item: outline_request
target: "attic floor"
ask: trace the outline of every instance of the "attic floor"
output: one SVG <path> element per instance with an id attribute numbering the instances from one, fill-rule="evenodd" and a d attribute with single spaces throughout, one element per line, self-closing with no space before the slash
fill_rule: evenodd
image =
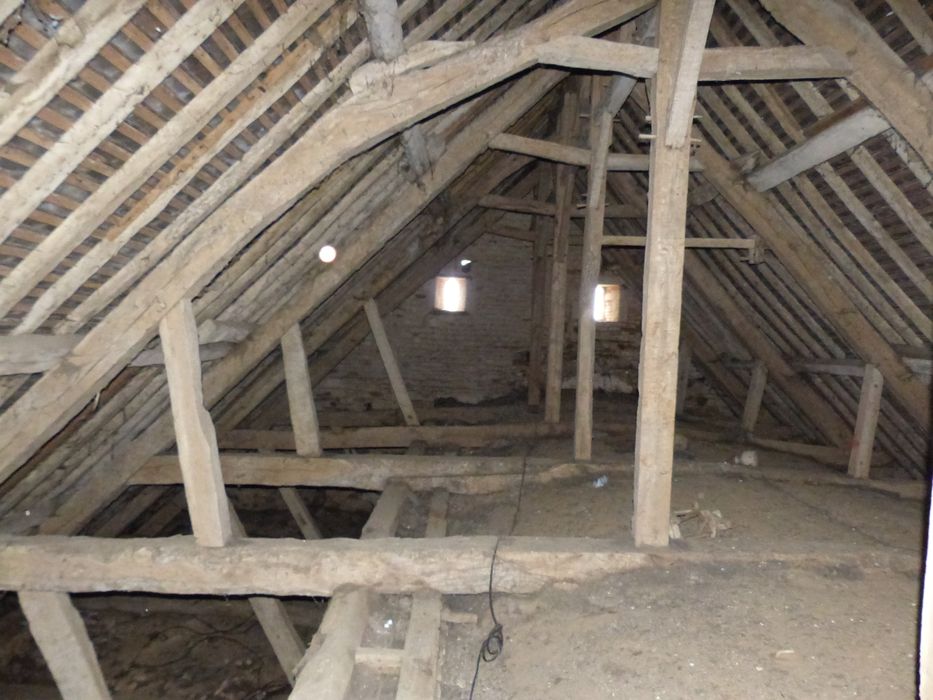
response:
<path id="1" fill-rule="evenodd" d="M 547 590 L 531 596 L 495 596 L 496 612 L 505 629 L 505 650 L 498 660 L 481 666 L 475 698 L 779 698 L 914 698 L 919 572 L 898 573 L 880 566 L 856 568 L 817 562 L 802 566 L 768 562 L 771 553 L 887 552 L 918 556 L 922 549 L 924 504 L 857 488 L 777 482 L 707 474 L 675 475 L 673 509 L 717 509 L 731 526 L 714 539 L 698 536 L 685 524 L 683 547 L 698 552 L 751 552 L 762 559 L 745 564 L 712 563 L 645 570 L 573 588 Z M 77 599 L 115 697 L 230 698 L 286 697 L 288 687 L 245 601 L 91 596 Z M 630 538 L 631 477 L 612 476 L 599 488 L 591 478 L 525 485 L 514 534 Z M 440 668 L 442 700 L 466 699 L 480 642 L 491 626 L 486 596 L 446 597 L 446 607 L 475 616 L 475 621 L 442 625 Z M 0 696 L 43 697 L 35 688 L 52 684 L 11 595 L 0 603 Z M 513 492 L 450 498 L 448 534 L 509 534 L 519 494 Z M 400 646 L 404 643 L 408 600 L 384 597 L 375 605 L 365 646 Z M 394 698 L 395 678 L 356 669 L 352 698 Z M 324 610 L 324 601 L 288 601 L 288 608 L 305 638 L 309 640 Z M 690 447 L 700 459 L 732 459 L 739 447 L 696 443 Z M 529 453 L 556 456 L 570 452 L 568 439 L 536 443 Z M 762 465 L 826 469 L 771 453 L 760 453 Z M 424 514 L 413 508 L 403 520 L 401 533 L 418 536 Z M 268 513 L 255 509 L 244 516 L 269 522 Z M 610 456 L 610 445 L 597 444 L 597 455 Z M 11 684 L 28 684 L 22 695 L 10 692 Z M 253 496 L 254 508 L 262 508 L 261 496 Z"/>

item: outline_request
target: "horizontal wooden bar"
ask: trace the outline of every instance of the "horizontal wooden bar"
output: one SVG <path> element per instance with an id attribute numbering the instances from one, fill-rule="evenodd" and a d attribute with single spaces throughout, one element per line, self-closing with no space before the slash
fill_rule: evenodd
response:
<path id="1" fill-rule="evenodd" d="M 758 244 L 757 239 L 719 238 L 685 238 L 685 247 L 690 248 L 726 249 L 738 249 L 753 250 Z M 647 237 L 642 236 L 603 235 L 602 246 L 613 246 L 644 247 L 647 243 Z"/>
<path id="2" fill-rule="evenodd" d="M 463 447 L 481 447 L 500 440 L 557 437 L 569 435 L 572 431 L 570 424 L 536 423 L 503 423 L 492 425 L 418 426 L 390 426 L 326 429 L 319 431 L 323 449 L 386 448 L 409 447 L 413 442 L 422 441 L 431 444 L 445 444 Z M 233 430 L 219 435 L 218 441 L 221 448 L 231 450 L 276 450 L 295 451 L 293 431 L 277 430 Z"/>
<path id="3" fill-rule="evenodd" d="M 891 550 L 805 548 L 797 552 L 637 550 L 617 540 L 582 538 L 514 537 L 481 536 L 436 538 L 330 539 L 313 541 L 285 539 L 242 539 L 225 548 L 201 548 L 192 537 L 149 539 L 109 539 L 59 536 L 0 537 L 0 590 L 31 590 L 82 593 L 129 591 L 179 595 L 205 595 L 332 596 L 335 592 L 364 588 L 383 594 L 406 594 L 429 590 L 444 594 L 477 594 L 489 591 L 518 594 L 532 593 L 555 584 L 579 584 L 644 568 L 680 565 L 752 565 L 769 562 L 798 566 L 853 566 L 868 571 L 894 571 L 916 574 L 920 565 L 920 555 Z M 490 579 L 491 561 L 497 542 L 495 575 Z"/>

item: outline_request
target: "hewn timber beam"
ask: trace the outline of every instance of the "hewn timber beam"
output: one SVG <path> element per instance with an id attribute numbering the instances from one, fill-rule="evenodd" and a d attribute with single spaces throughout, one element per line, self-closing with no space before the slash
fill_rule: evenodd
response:
<path id="1" fill-rule="evenodd" d="M 701 148 L 696 155 L 704 165 L 704 175 L 743 217 L 770 250 L 806 292 L 815 305 L 858 355 L 880 369 L 891 392 L 914 419 L 925 435 L 929 429 L 929 396 L 926 387 L 917 380 L 896 351 L 854 304 L 834 279 L 836 267 L 789 216 L 782 214 L 782 208 L 775 207 L 769 196 L 741 186 L 741 173 L 711 148 Z"/>
<path id="2" fill-rule="evenodd" d="M 363 309 L 385 369 L 394 395 L 407 425 L 416 427 L 420 424 L 410 396 L 406 386 L 394 351 L 389 340 L 377 303 L 373 298 L 364 302 Z"/>
<path id="3" fill-rule="evenodd" d="M 500 134 L 490 141 L 490 148 L 526 155 L 550 161 L 583 167 L 588 166 L 591 158 L 589 149 L 540 139 L 536 139 L 512 134 Z M 649 163 L 649 156 L 645 154 L 629 154 L 609 153 L 607 164 L 608 172 L 629 172 L 648 171 Z M 701 171 L 702 167 L 695 160 L 691 160 L 690 171 Z"/>
<path id="4" fill-rule="evenodd" d="M 363 589 L 337 594 L 331 598 L 321 623 L 299 665 L 299 670 L 290 699 L 295 700 L 344 700 L 347 696 L 356 660 L 356 652 L 360 648 L 369 617 L 369 591 Z M 380 496 L 362 531 L 361 539 L 390 538 L 395 534 L 403 506 L 411 494 L 406 486 L 391 483 Z"/>
<path id="5" fill-rule="evenodd" d="M 486 195 L 479 202 L 479 206 L 486 208 L 538 216 L 557 216 L 556 204 L 532 199 L 510 197 L 499 195 Z M 604 218 L 645 218 L 646 214 L 642 207 L 633 205 L 605 205 Z M 571 218 L 585 218 L 586 214 L 585 208 L 576 208 L 571 205 L 569 214 Z M 524 237 L 528 234 L 516 234 L 509 237 Z M 507 232 L 499 235 L 509 235 L 511 229 L 505 229 Z"/>
<path id="6" fill-rule="evenodd" d="M 378 61 L 387 63 L 398 58 L 404 53 L 403 28 L 396 0 L 362 0 L 361 9 L 366 22 L 367 32 L 374 58 Z M 431 160 L 424 131 L 420 125 L 416 124 L 403 132 L 401 136 L 407 162 L 416 178 L 419 178 L 430 170 Z"/>
<path id="7" fill-rule="evenodd" d="M 69 335 L 30 335 L 0 336 L 0 376 L 44 372 L 55 367 L 81 340 L 83 336 Z M 229 352 L 230 344 L 241 341 L 249 334 L 251 327 L 246 324 L 231 324 L 210 320 L 201 324 L 197 330 L 201 348 L 202 360 L 216 359 Z M 130 366 L 146 366 L 164 364 L 164 358 L 160 348 L 156 347 L 149 350 L 143 350 L 130 361 Z"/>
<path id="8" fill-rule="evenodd" d="M 680 338 L 690 139 L 696 90 L 696 80 L 713 8 L 710 0 L 675 1 L 660 0 L 658 25 L 659 61 L 657 76 L 651 84 L 651 120 L 653 134 L 648 199 L 648 223 L 643 290 L 642 333 L 638 381 L 639 395 L 636 427 L 633 535 L 638 546 L 667 546 L 669 538 L 671 486 L 673 463 L 678 357 Z"/>
<path id="9" fill-rule="evenodd" d="M 591 159 L 588 166 L 586 203 L 578 297 L 578 324 L 574 426 L 574 459 L 587 462 L 592 456 L 593 407 L 593 390 L 595 367 L 596 323 L 594 317 L 594 293 L 598 282 L 602 258 L 601 247 L 605 222 L 607 164 L 609 149 L 612 143 L 615 112 L 611 111 L 608 98 L 609 85 L 596 75 L 592 80 L 589 142 Z"/>
<path id="10" fill-rule="evenodd" d="M 113 539 L 53 536 L 0 537 L 0 589 L 75 592 L 134 591 L 183 595 L 213 595 L 330 596 L 339 590 L 366 587 L 378 593 L 403 594 L 432 590 L 442 594 L 485 594 L 490 588 L 489 572 L 494 549 L 498 543 L 493 592 L 517 594 L 532 593 L 554 584 L 582 583 L 645 568 L 698 564 L 776 561 L 799 566 L 825 566 L 828 561 L 872 570 L 905 571 L 916 575 L 920 565 L 919 557 L 895 552 L 836 550 L 789 553 L 728 551 L 711 553 L 683 551 L 659 552 L 634 551 L 630 545 L 617 540 L 582 538 L 459 536 L 440 538 L 391 538 L 367 540 L 330 539 L 314 541 L 246 539 L 226 548 L 202 548 L 189 537 L 153 539 Z"/>
<path id="11" fill-rule="evenodd" d="M 851 454 L 848 461 L 848 475 L 854 478 L 867 479 L 869 475 L 876 432 L 881 405 L 881 401 L 884 381 L 880 370 L 869 364 L 864 367 L 864 376 L 861 389 L 856 422 L 853 434 Z"/>
<path id="12" fill-rule="evenodd" d="M 351 97 L 319 118 L 294 145 L 222 204 L 110 312 L 55 369 L 48 372 L 0 418 L 0 480 L 4 480 L 90 400 L 150 340 L 164 314 L 182 299 L 193 297 L 238 250 L 344 161 L 389 136 L 534 64 L 533 46 L 560 34 L 594 34 L 632 18 L 651 4 L 645 0 L 607 3 L 596 0 L 577 0 L 563 5 L 531 24 L 412 75 L 397 76 L 391 91 Z M 353 130 L 345 129 L 349 119 L 357 125 Z"/>
<path id="13" fill-rule="evenodd" d="M 414 442 L 465 447 L 481 447 L 500 440 L 567 436 L 571 432 L 568 424 L 546 424 L 535 423 L 499 423 L 492 425 L 453 425 L 389 426 L 325 429 L 321 432 L 322 446 L 326 449 L 368 449 L 408 447 Z M 261 449 L 291 451 L 295 450 L 294 434 L 290 431 L 280 430 L 257 430 L 241 429 L 219 434 L 219 442 L 222 449 L 257 450 Z"/>
<path id="14" fill-rule="evenodd" d="M 686 248 L 708 249 L 737 249 L 754 250 L 757 245 L 757 239 L 721 238 L 685 238 L 684 244 Z M 647 243 L 647 237 L 641 236 L 609 235 L 603 235 L 602 246 L 635 247 L 645 247 Z"/>
<path id="15" fill-rule="evenodd" d="M 818 359 L 806 360 L 798 360 L 791 362 L 799 372 L 843 376 L 864 377 L 865 362 L 854 358 L 827 360 Z M 903 357 L 903 362 L 917 375 L 929 377 L 933 371 L 933 361 L 926 359 Z"/>
<path id="16" fill-rule="evenodd" d="M 853 69 L 848 78 L 871 103 L 920 155 L 929 167 L 933 169 L 933 92 L 920 82 L 912 71 L 870 24 L 850 0 L 763 0 L 763 4 L 776 20 L 807 45 L 832 48 L 846 55 Z"/>
<path id="17" fill-rule="evenodd" d="M 102 673 L 92 644 L 81 616 L 66 592 L 23 591 L 19 591 L 19 602 L 33 636 L 52 674 L 59 692 L 64 700 L 109 700 L 111 696 Z"/>
<path id="18" fill-rule="evenodd" d="M 554 183 L 556 218 L 554 223 L 549 276 L 547 350 L 545 373 L 545 404 L 544 421 L 549 424 L 556 424 L 560 422 L 565 339 L 567 292 L 567 275 L 571 220 L 573 213 L 573 195 L 574 169 L 565 163 L 558 163 L 554 170 Z M 558 138 L 565 144 L 576 140 L 578 129 L 579 95 L 575 89 L 567 89 L 564 93 L 558 120 L 557 130 Z"/>
<path id="19" fill-rule="evenodd" d="M 878 110 L 863 101 L 857 101 L 815 124 L 810 130 L 810 135 L 807 139 L 771 161 L 760 166 L 747 175 L 747 180 L 758 192 L 764 192 L 819 164 L 831 159 L 890 128 L 890 124 Z"/>
<path id="20" fill-rule="evenodd" d="M 165 358 L 172 414 L 192 529 L 199 544 L 211 547 L 221 547 L 229 543 L 233 536 L 228 504 L 221 472 L 215 432 L 212 420 L 204 405 L 196 324 L 190 300 L 182 300 L 160 321 L 160 337 Z"/>
<path id="21" fill-rule="evenodd" d="M 703 82 L 798 80 L 847 77 L 853 70 L 843 53 L 830 48 L 796 47 L 765 48 L 755 47 L 737 47 L 708 49 L 704 51 L 700 46 L 698 81 Z M 619 73 L 638 78 L 652 78 L 656 71 L 658 51 L 654 47 L 574 36 L 564 36 L 540 46 L 536 54 L 540 63 L 581 70 Z"/>

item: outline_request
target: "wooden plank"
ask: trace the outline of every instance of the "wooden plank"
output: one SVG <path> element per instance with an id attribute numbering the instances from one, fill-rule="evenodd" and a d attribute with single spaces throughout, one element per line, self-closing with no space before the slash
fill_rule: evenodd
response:
<path id="1" fill-rule="evenodd" d="M 434 593 L 418 593 L 413 597 L 396 694 L 396 700 L 433 700 L 437 695 L 437 682 L 441 619 L 443 608 L 441 595 Z M 433 493 L 430 501 L 425 536 L 430 538 L 445 537 L 447 533 L 446 517 L 448 504 L 448 493 L 439 490 Z"/>
<path id="2" fill-rule="evenodd" d="M 601 264 L 601 244 L 603 236 L 608 152 L 612 142 L 612 127 L 615 116 L 610 110 L 603 90 L 597 89 L 598 79 L 594 77 L 591 98 L 591 116 L 590 146 L 592 159 L 589 165 L 587 187 L 586 210 L 579 289 L 579 300 L 577 368 L 575 409 L 574 456 L 576 460 L 588 461 L 592 454 L 593 404 L 593 383 L 595 368 L 596 323 L 594 317 L 594 294 L 598 281 Z"/>
<path id="3" fill-rule="evenodd" d="M 366 590 L 354 590 L 333 597 L 300 665 L 293 692 L 289 697 L 295 700 L 344 700 L 347 696 L 358 650 L 368 621 L 370 592 Z M 389 485 L 380 497 L 361 534 L 361 540 L 392 537 L 397 527 L 402 507 L 410 494 L 408 488 L 397 483 Z"/>
<path id="4" fill-rule="evenodd" d="M 764 192 L 819 164 L 829 160 L 890 128 L 890 124 L 876 109 L 863 102 L 857 102 L 815 124 L 808 138 L 771 161 L 762 165 L 747 175 L 747 180 L 760 192 Z"/>
<path id="5" fill-rule="evenodd" d="M 530 320 L 529 357 L 527 378 L 528 392 L 527 397 L 528 405 L 534 407 L 540 405 L 542 396 L 542 386 L 544 378 L 544 345 L 547 274 L 547 239 L 543 232 L 537 235 L 533 244 L 532 255 L 531 312 Z"/>
<path id="6" fill-rule="evenodd" d="M 325 113 L 294 145 L 217 209 L 111 311 L 55 370 L 48 373 L 0 417 L 0 478 L 5 478 L 79 410 L 145 344 L 168 309 L 183 298 L 193 296 L 249 240 L 346 159 L 406 127 L 507 78 L 531 64 L 529 44 L 560 33 L 596 33 L 638 14 L 648 4 L 647 0 L 633 0 L 607 5 L 596 0 L 576 0 L 565 4 L 530 25 L 462 53 L 428 69 L 397 77 L 390 94 L 354 96 Z M 346 130 L 347 119 L 354 119 L 358 128 Z M 157 297 L 162 300 L 162 305 L 150 303 Z M 458 79 L 470 74 L 470 81 Z"/>
<path id="7" fill-rule="evenodd" d="M 490 148 L 531 156 L 555 162 L 584 167 L 589 165 L 591 158 L 589 149 L 549 141 L 510 134 L 499 134 L 490 143 Z M 629 172 L 648 171 L 649 156 L 644 154 L 629 154 L 609 153 L 607 161 L 607 169 L 612 172 Z M 691 160 L 691 171 L 700 171 L 702 166 Z"/>
<path id="8" fill-rule="evenodd" d="M 325 429 L 322 433 L 322 444 L 325 449 L 377 449 L 409 447 L 413 442 L 461 447 L 481 447 L 504 440 L 518 440 L 532 438 L 563 437 L 572 434 L 572 427 L 565 423 L 550 424 L 501 422 L 491 425 L 376 426 L 372 427 Z M 295 451 L 294 435 L 289 431 L 238 429 L 220 434 L 218 438 L 221 449 Z"/>
<path id="9" fill-rule="evenodd" d="M 874 365 L 868 364 L 864 366 L 864 377 L 861 389 L 856 422 L 853 437 L 852 449 L 848 464 L 848 473 L 850 477 L 864 479 L 869 477 L 875 436 L 879 416 L 884 380 L 882 374 Z"/>
<path id="10" fill-rule="evenodd" d="M 933 19 L 926 13 L 918 0 L 888 0 L 887 4 L 898 16 L 925 53 L 929 55 L 933 54 Z"/>
<path id="11" fill-rule="evenodd" d="M 11 590 L 45 589 L 60 592 L 144 591 L 176 595 L 215 595 L 330 596 L 342 588 L 367 588 L 377 593 L 404 594 L 430 590 L 441 594 L 486 594 L 490 586 L 489 571 L 494 547 L 498 544 L 493 592 L 509 594 L 531 594 L 556 584 L 579 584 L 650 567 L 774 562 L 800 566 L 852 565 L 868 571 L 907 571 L 918 574 L 919 557 L 889 551 L 832 549 L 790 553 L 732 550 L 709 552 L 634 550 L 631 545 L 617 540 L 582 538 L 459 536 L 440 538 L 382 538 L 370 540 L 326 539 L 317 541 L 246 539 L 226 548 L 200 547 L 190 536 L 155 539 L 115 539 L 52 536 L 0 537 L 0 588 Z"/>
<path id="12" fill-rule="evenodd" d="M 160 333 L 166 366 L 173 420 L 185 490 L 193 531 L 200 544 L 211 547 L 222 547 L 230 542 L 232 535 L 230 520 L 213 423 L 204 405 L 196 323 L 190 301 L 185 300 L 175 305 L 160 322 Z"/>
<path id="13" fill-rule="evenodd" d="M 733 47 L 708 49 L 703 52 L 699 82 L 782 81 L 792 81 L 847 77 L 853 70 L 846 56 L 833 48 L 814 46 L 752 47 L 734 46 Z"/>
<path id="14" fill-rule="evenodd" d="M 92 232 L 96 230 L 137 190 L 195 135 L 248 86 L 252 80 L 281 56 L 282 48 L 291 44 L 332 5 L 328 0 L 301 0 L 292 6 L 236 57 L 224 71 L 207 85 L 122 164 L 117 173 L 106 180 L 72 211 L 0 284 L 0 316 L 4 315 L 40 282 Z M 91 275 L 86 273 L 89 263 L 80 263 L 44 293 L 16 328 L 16 333 L 32 332 Z M 98 245 L 108 249 L 112 256 L 136 233 L 135 227 L 123 227 L 118 236 L 111 230 Z M 158 196 L 162 210 L 179 190 L 172 181 Z M 155 46 L 171 40 L 167 33 Z M 96 258 L 103 251 L 94 250 L 92 257 Z M 176 180 L 188 181 L 176 173 Z"/>
<path id="15" fill-rule="evenodd" d="M 98 52 L 123 25 L 145 4 L 144 0 L 93 0 L 86 3 L 60 26 L 57 31 L 30 59 L 28 63 L 11 76 L 10 81 L 0 96 L 0 146 L 4 145 L 44 107 Z M 9 0 L 10 12 L 22 4 L 17 0 Z M 0 23 L 5 19 L 4 9 L 0 9 Z"/>
<path id="16" fill-rule="evenodd" d="M 30 630 L 51 672 L 61 696 L 66 700 L 109 700 L 110 695 L 91 642 L 80 614 L 73 605 L 68 594 L 64 592 L 45 592 L 20 590 L 18 594 L 20 605 L 29 625 Z"/>
<path id="17" fill-rule="evenodd" d="M 305 646 L 286 610 L 282 601 L 274 597 L 252 596 L 248 601 L 265 635 L 269 641 L 275 655 L 290 683 L 294 681 L 296 669 L 304 654 Z M 241 521 L 231 506 L 229 510 L 232 530 L 238 539 L 243 539 L 246 534 Z"/>
<path id="18" fill-rule="evenodd" d="M 833 48 L 847 56 L 853 69 L 849 79 L 917 152 L 929 167 L 933 168 L 933 141 L 930 137 L 933 111 L 933 92 L 920 86 L 911 70 L 857 10 L 850 3 L 837 0 L 763 0 L 763 4 L 777 20 L 806 44 Z"/>
<path id="19" fill-rule="evenodd" d="M 685 238 L 684 243 L 686 248 L 709 249 L 730 249 L 753 250 L 757 245 L 757 239 L 723 238 Z M 646 247 L 648 238 L 641 236 L 607 235 L 603 235 L 602 246 L 637 247 Z"/>
<path id="20" fill-rule="evenodd" d="M 53 368 L 81 341 L 81 335 L 37 335 L 29 334 L 0 336 L 0 376 L 21 374 L 40 373 Z M 248 334 L 248 328 L 241 324 L 226 324 L 207 321 L 198 328 L 202 360 L 222 358 L 230 349 L 230 343 L 239 342 Z M 138 367 L 165 364 L 160 347 L 141 351 L 130 362 L 130 366 Z"/>
<path id="21" fill-rule="evenodd" d="M 403 29 L 397 0 L 362 0 L 361 9 L 366 22 L 367 32 L 375 60 L 385 63 L 390 62 L 402 56 L 405 50 L 403 39 Z M 429 171 L 431 164 L 425 135 L 420 125 L 415 124 L 402 133 L 401 137 L 407 163 L 416 177 L 421 178 Z"/>
<path id="22" fill-rule="evenodd" d="M 757 360 L 752 369 L 750 382 L 742 414 L 741 425 L 744 432 L 748 434 L 753 433 L 759 416 L 767 382 L 767 366 L 763 361 Z"/>
<path id="23" fill-rule="evenodd" d="M 667 114 L 663 132 L 666 146 L 672 148 L 681 148 L 691 133 L 698 80 L 701 64 L 706 62 L 703 55 L 715 0 L 686 0 L 689 7 L 683 34 L 683 41 L 678 45 L 676 54 L 671 57 L 673 64 L 669 67 L 674 77 L 674 83 L 671 89 L 671 96 L 666 107 Z M 665 28 L 662 23 L 661 33 Z"/>
<path id="24" fill-rule="evenodd" d="M 322 535 L 314 519 L 297 489 L 293 487 L 279 487 L 279 492 L 289 511 L 293 517 L 305 539 L 320 539 Z"/>
<path id="25" fill-rule="evenodd" d="M 363 308 L 369 323 L 371 330 L 397 402 L 401 410 L 406 424 L 410 426 L 419 426 L 418 418 L 406 387 L 396 358 L 390 343 L 375 300 L 371 299 L 364 303 Z"/>
<path id="26" fill-rule="evenodd" d="M 679 339 L 680 335 L 687 197 L 690 126 L 692 122 L 697 56 L 695 51 L 682 52 L 682 46 L 702 46 L 708 31 L 709 16 L 700 6 L 694 13 L 689 5 L 662 1 L 659 7 L 659 70 L 651 88 L 652 123 L 651 160 L 648 200 L 648 223 L 643 290 L 642 330 L 639 370 L 639 396 L 636 427 L 635 464 L 635 510 L 633 518 L 633 532 L 637 546 L 664 546 L 668 545 Z M 690 92 L 689 110 L 678 107 L 677 89 Z"/>
<path id="27" fill-rule="evenodd" d="M 301 455 L 318 456 L 322 452 L 318 421 L 308 368 L 307 357 L 304 347 L 300 325 L 294 324 L 282 338 L 281 345 L 289 410 L 296 452 Z"/>
<path id="28" fill-rule="evenodd" d="M 66 137 L 55 142 L 30 169 L 19 178 L 0 198 L 0 242 L 4 242 L 15 229 L 80 163 L 118 124 L 236 9 L 240 0 L 205 0 L 184 13 L 155 44 L 124 72 L 120 77 L 69 129 Z"/>

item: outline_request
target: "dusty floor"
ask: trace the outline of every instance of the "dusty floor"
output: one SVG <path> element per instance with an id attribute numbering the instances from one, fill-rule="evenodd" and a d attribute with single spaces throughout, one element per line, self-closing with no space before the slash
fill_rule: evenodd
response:
<path id="1" fill-rule="evenodd" d="M 767 562 L 769 553 L 880 550 L 919 554 L 924 523 L 924 504 L 854 488 L 793 484 L 711 475 L 675 474 L 673 509 L 718 509 L 731 526 L 715 539 L 688 536 L 680 546 L 694 550 L 760 552 L 762 564 L 681 566 L 638 572 L 572 589 L 550 590 L 531 596 L 495 596 L 495 609 L 505 631 L 505 651 L 495 662 L 480 665 L 476 699 L 696 698 L 913 698 L 919 576 L 844 567 L 794 567 Z M 103 601 L 100 596 L 78 599 L 110 684 L 120 697 L 219 698 L 285 697 L 288 686 L 244 600 L 191 601 L 122 596 Z M 449 534 L 509 534 L 528 535 L 630 537 L 631 478 L 612 476 L 598 488 L 591 478 L 525 486 L 516 519 L 517 492 L 450 498 Z M 466 699 L 479 645 L 491 625 L 485 596 L 446 598 L 448 608 L 475 614 L 477 622 L 442 625 L 441 699 Z M 32 689 L 51 683 L 11 595 L 0 603 L 0 688 L 29 684 L 19 697 L 38 697 Z M 373 614 L 365 644 L 400 647 L 404 643 L 408 600 L 383 598 Z M 354 698 L 393 698 L 394 678 L 359 671 L 354 679 Z M 324 608 L 324 601 L 289 601 L 288 605 L 304 637 L 310 638 Z M 703 460 L 731 460 L 737 448 L 693 443 L 690 455 Z M 822 468 L 775 454 L 761 453 L 762 466 Z M 532 455 L 567 456 L 567 440 L 536 444 Z M 617 457 L 605 435 L 596 442 L 596 459 Z M 418 535 L 414 512 L 405 520 L 411 535 Z"/>

